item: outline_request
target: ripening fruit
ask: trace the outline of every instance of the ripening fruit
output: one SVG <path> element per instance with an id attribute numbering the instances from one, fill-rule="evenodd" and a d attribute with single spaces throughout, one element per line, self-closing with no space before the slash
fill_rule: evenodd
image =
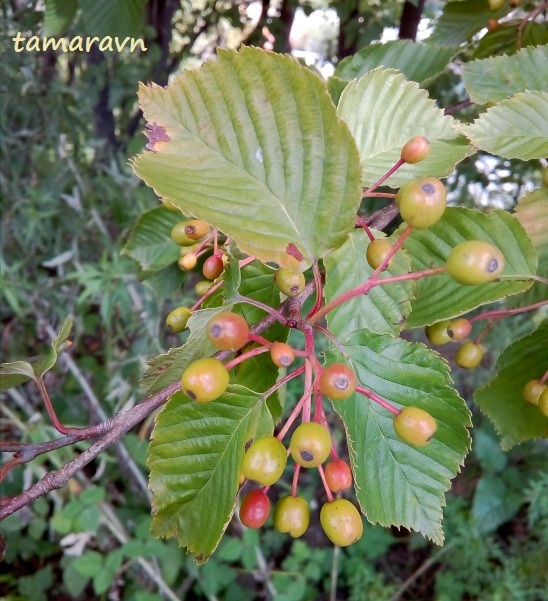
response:
<path id="1" fill-rule="evenodd" d="M 425 331 L 427 337 L 430 343 L 437 345 L 442 345 L 448 343 L 451 339 L 451 338 L 448 332 L 448 328 L 452 322 L 449 320 L 444 320 L 428 326 L 426 326 Z"/>
<path id="2" fill-rule="evenodd" d="M 352 474 L 349 465 L 344 461 L 339 459 L 339 460 L 332 461 L 326 464 L 324 471 L 326 481 L 329 488 L 333 493 L 348 489 L 352 486 Z"/>
<path id="3" fill-rule="evenodd" d="M 540 394 L 538 406 L 541 413 L 546 417 L 548 417 L 548 388 L 544 388 L 546 389 Z"/>
<path id="4" fill-rule="evenodd" d="M 171 238 L 176 244 L 184 247 L 191 246 L 195 244 L 195 240 L 190 239 L 187 235 L 185 230 L 187 223 L 186 221 L 181 221 L 174 226 L 171 231 Z"/>
<path id="5" fill-rule="evenodd" d="M 455 363 L 462 368 L 475 368 L 481 363 L 484 352 L 483 346 L 469 341 L 462 344 L 457 351 L 455 357 Z"/>
<path id="6" fill-rule="evenodd" d="M 271 359 L 276 366 L 281 367 L 288 367 L 294 362 L 295 356 L 293 348 L 288 344 L 280 342 L 274 342 L 270 350 Z"/>
<path id="7" fill-rule="evenodd" d="M 331 437 L 328 430 L 320 424 L 315 422 L 304 422 L 297 427 L 293 433 L 290 442 L 289 447 L 292 457 L 297 464 L 307 468 L 316 467 L 326 461 L 329 456 L 331 449 Z"/>
<path id="8" fill-rule="evenodd" d="M 194 241 L 198 240 L 202 238 L 208 233 L 210 228 L 208 224 L 201 220 L 191 220 L 186 223 L 185 228 L 185 233 L 189 239 Z"/>
<path id="9" fill-rule="evenodd" d="M 523 397 L 525 401 L 533 405 L 538 405 L 541 394 L 547 389 L 547 385 L 542 383 L 539 379 L 534 379 L 526 383 L 523 392 Z"/>
<path id="10" fill-rule="evenodd" d="M 171 328 L 172 332 L 178 333 L 184 331 L 186 328 L 188 320 L 192 314 L 192 311 L 188 307 L 182 306 L 175 309 L 169 313 L 166 319 L 166 325 Z"/>
<path id="11" fill-rule="evenodd" d="M 416 407 L 405 407 L 394 419 L 394 429 L 399 438 L 408 444 L 421 447 L 427 445 L 437 430 L 437 424 L 434 418 L 428 412 Z"/>
<path id="12" fill-rule="evenodd" d="M 245 477 L 255 481 L 265 486 L 269 486 L 277 482 L 283 473 L 287 462 L 287 453 L 283 444 L 276 437 L 270 436 L 255 440 L 246 452 L 243 459 L 241 470 Z"/>
<path id="13" fill-rule="evenodd" d="M 213 255 L 208 257 L 204 263 L 202 271 L 204 276 L 205 277 L 210 280 L 214 280 L 220 276 L 224 268 L 222 258 L 217 255 Z"/>
<path id="14" fill-rule="evenodd" d="M 447 328 L 447 332 L 452 340 L 462 340 L 468 337 L 472 329 L 472 324 L 468 319 L 464 318 L 458 318 L 453 320 L 452 320 Z"/>
<path id="15" fill-rule="evenodd" d="M 195 291 L 198 296 L 202 296 L 206 294 L 209 290 L 211 283 L 211 282 L 207 280 L 203 280 L 203 281 L 198 282 L 195 287 Z"/>
<path id="16" fill-rule="evenodd" d="M 240 315 L 230 312 L 224 312 L 213 317 L 208 323 L 206 328 L 208 339 L 217 349 L 222 350 L 237 351 L 249 341 L 249 328 L 245 319 Z"/>
<path id="17" fill-rule="evenodd" d="M 447 272 L 453 279 L 459 283 L 467 285 L 480 285 L 491 281 L 497 278 L 503 272 L 505 265 L 505 260 L 503 255 L 499 249 L 483 241 L 468 241 L 457 245 L 451 251 L 447 260 Z"/>
<path id="18" fill-rule="evenodd" d="M 492 11 L 497 11 L 504 6 L 504 1 L 506 0 L 489 0 L 488 5 L 489 3 L 489 9 Z"/>
<path id="19" fill-rule="evenodd" d="M 493 31 L 497 30 L 500 26 L 500 24 L 498 20 L 493 18 L 492 19 L 488 19 L 486 23 L 486 27 L 488 31 Z"/>
<path id="20" fill-rule="evenodd" d="M 270 512 L 270 501 L 267 495 L 263 492 L 259 490 L 253 490 L 244 497 L 241 504 L 239 514 L 242 524 L 250 528 L 256 529 L 262 527 L 267 520 Z"/>
<path id="21" fill-rule="evenodd" d="M 277 531 L 284 533 L 289 533 L 291 537 L 297 538 L 303 535 L 308 527 L 310 519 L 310 510 L 307 502 L 303 497 L 297 496 L 286 496 L 279 499 L 275 506 L 273 515 L 274 527 Z"/>
<path id="22" fill-rule="evenodd" d="M 401 154 L 401 158 L 405 163 L 414 164 L 420 162 L 427 156 L 430 150 L 430 144 L 427 138 L 423 136 L 416 136 L 407 142 L 402 149 Z"/>
<path id="23" fill-rule="evenodd" d="M 342 363 L 333 363 L 326 367 L 323 371 L 320 377 L 320 393 L 326 396 L 333 400 L 344 400 L 351 396 L 354 392 L 357 384 L 355 375 L 351 368 L 347 365 Z"/>
<path id="24" fill-rule="evenodd" d="M 181 383 L 183 392 L 190 398 L 199 402 L 209 402 L 218 398 L 226 391 L 229 381 L 229 373 L 225 366 L 220 360 L 213 358 L 204 358 L 193 362 L 187 367 L 182 376 Z"/>
<path id="25" fill-rule="evenodd" d="M 178 263 L 179 267 L 184 270 L 189 270 L 193 269 L 196 265 L 197 261 L 197 256 L 193 253 L 189 253 L 179 258 Z"/>
<path id="26" fill-rule="evenodd" d="M 442 216 L 445 210 L 446 204 L 446 189 L 439 179 L 428 177 L 408 183 L 402 186 L 395 197 L 395 201 L 399 208 L 402 219 L 411 226 L 418 229 L 422 229 L 430 227 L 436 223 Z"/>
<path id="27" fill-rule="evenodd" d="M 391 244 L 385 239 L 377 239 L 370 242 L 366 251 L 366 259 L 369 265 L 372 269 L 376 269 L 384 260 L 392 248 Z M 386 268 L 391 266 L 393 259 L 391 259 Z"/>
<path id="28" fill-rule="evenodd" d="M 300 294 L 304 289 L 306 283 L 304 274 L 300 272 L 295 272 L 287 268 L 279 268 L 274 276 L 274 280 L 279 290 L 288 297 L 294 297 Z"/>
<path id="29" fill-rule="evenodd" d="M 333 544 L 341 546 L 347 546 L 356 542 L 360 539 L 363 533 L 363 524 L 361 516 L 357 509 L 350 501 L 341 498 L 324 504 L 320 512 L 320 520 L 322 528 L 329 539 Z"/>

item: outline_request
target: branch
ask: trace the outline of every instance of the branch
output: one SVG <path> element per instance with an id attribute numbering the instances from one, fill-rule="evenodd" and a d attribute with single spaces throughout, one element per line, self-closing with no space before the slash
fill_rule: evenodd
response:
<path id="1" fill-rule="evenodd" d="M 426 0 L 419 0 L 416 4 L 407 0 L 404 4 L 400 23 L 399 36 L 398 34 L 399 39 L 409 39 L 414 41 L 416 39 L 418 28 L 422 15 L 423 8 Z"/>

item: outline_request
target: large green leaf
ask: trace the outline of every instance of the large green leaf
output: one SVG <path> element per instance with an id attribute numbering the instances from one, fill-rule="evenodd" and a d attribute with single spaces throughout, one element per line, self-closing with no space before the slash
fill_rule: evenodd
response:
<path id="1" fill-rule="evenodd" d="M 245 447 L 248 424 L 262 404 L 258 402 L 258 395 L 240 386 L 230 386 L 227 392 L 216 401 L 201 404 L 191 400 L 182 393 L 174 394 L 157 417 L 149 449 L 150 487 L 153 492 L 153 511 L 152 534 L 157 537 L 177 536 L 180 544 L 193 554 L 198 562 L 205 562 L 215 549 L 233 513 L 239 484 L 240 467 Z"/>
<path id="2" fill-rule="evenodd" d="M 502 100 L 511 96 L 516 93 L 534 90 L 541 91 L 548 91 L 548 46 L 541 46 L 536 48 L 525 48 L 511 56 L 501 56 L 480 60 L 472 61 L 464 65 L 463 70 L 464 82 L 471 100 L 478 104 L 485 104 Z"/>
<path id="3" fill-rule="evenodd" d="M 171 230 L 178 222 L 182 221 L 182 215 L 178 212 L 170 211 L 162 207 L 157 207 L 141 214 L 131 233 L 129 238 L 121 253 L 128 255 L 140 263 L 142 270 L 154 271 L 163 269 L 176 261 L 180 255 L 180 246 L 174 243 L 170 236 Z"/>
<path id="4" fill-rule="evenodd" d="M 289 243 L 295 244 L 308 262 L 324 256 L 341 245 L 354 224 L 354 217 L 360 202 L 359 158 L 355 143 L 345 124 L 338 118 L 324 82 L 319 77 L 290 57 L 265 52 L 255 48 L 243 47 L 239 52 L 219 50 L 217 60 L 209 61 L 196 70 L 189 70 L 165 88 L 156 85 L 140 87 L 139 98 L 147 123 L 151 151 L 134 158 L 134 170 L 163 198 L 190 214 L 205 220 L 236 240 L 239 248 L 261 260 L 289 266 L 294 260 L 286 253 Z"/>
<path id="5" fill-rule="evenodd" d="M 452 248 L 465 240 L 483 240 L 501 249 L 506 259 L 506 267 L 499 281 L 476 286 L 460 285 L 445 273 L 417 280 L 411 313 L 405 324 L 407 328 L 418 327 L 459 315 L 483 304 L 526 290 L 533 282 L 527 277 L 536 273 L 537 257 L 531 241 L 516 218 L 505 211 L 497 210 L 484 214 L 476 210 L 448 207 L 441 220 L 429 229 L 413 231 L 403 246 L 410 254 L 412 272 L 444 265 Z M 403 226 L 393 235 L 396 239 L 402 231 Z M 523 280 L 511 279 L 521 275 Z"/>
<path id="6" fill-rule="evenodd" d="M 63 35 L 72 22 L 78 10 L 78 0 L 46 0 L 45 5 L 43 36 L 48 37 L 55 37 Z"/>
<path id="7" fill-rule="evenodd" d="M 525 160 L 548 157 L 548 92 L 534 91 L 516 94 L 512 97 L 499 103 L 482 114 L 472 124 L 462 126 L 462 130 L 475 146 L 490 153 L 510 159 L 514 158 Z"/>
<path id="8" fill-rule="evenodd" d="M 412 343 L 384 334 L 376 334 L 362 330 L 352 335 L 343 349 L 355 371 L 359 382 L 396 406 L 416 406 L 429 412 L 437 421 L 438 429 L 433 439 L 425 447 L 415 447 L 402 442 L 393 431 L 393 414 L 357 393 L 346 400 L 333 403 L 334 408 L 344 422 L 358 501 L 368 520 L 385 526 L 396 525 L 419 531 L 438 544 L 444 542 L 441 524 L 444 495 L 470 447 L 470 439 L 467 429 L 471 424 L 468 408 L 453 387 L 447 364 L 438 354 L 419 343 Z M 330 353 L 328 361 L 337 360 L 335 353 Z"/>
<path id="9" fill-rule="evenodd" d="M 413 282 L 403 282 L 373 288 L 369 293 L 348 301 L 329 313 L 327 319 L 330 331 L 343 341 L 356 330 L 365 329 L 379 333 L 398 333 L 401 329 L 401 325 L 411 308 L 410 302 L 413 286 Z M 326 273 L 325 297 L 327 302 L 366 281 L 374 271 L 366 261 L 366 251 L 370 240 L 363 230 L 357 230 L 350 235 L 347 242 L 324 261 Z M 400 251 L 396 255 L 392 266 L 381 277 L 406 273 L 410 270 L 410 261 L 406 254 Z M 383 237 L 381 233 L 375 232 L 376 237 Z"/>
<path id="10" fill-rule="evenodd" d="M 144 22 L 144 7 L 147 0 L 94 0 L 93 2 L 85 1 L 80 2 L 81 12 L 80 20 L 82 29 L 91 36 L 102 38 L 109 36 L 119 37 L 122 44 L 126 36 L 138 38 Z"/>
<path id="11" fill-rule="evenodd" d="M 456 50 L 448 46 L 440 47 L 417 43 L 407 40 L 394 40 L 383 44 L 379 43 L 369 45 L 362 48 L 355 54 L 342 60 L 338 65 L 335 71 L 336 76 L 348 81 L 362 76 L 379 66 L 397 69 L 403 73 L 407 79 L 423 84 L 441 74 L 451 59 L 456 54 Z"/>
<path id="12" fill-rule="evenodd" d="M 511 344 L 500 356 L 497 362 L 497 373 L 494 379 L 482 388 L 476 391 L 474 398 L 480 408 L 491 420 L 501 438 L 501 447 L 506 450 L 524 441 L 548 436 L 548 418 L 544 417 L 538 408 L 524 401 L 523 396 L 523 388 L 529 380 L 541 378 L 548 368 L 547 342 L 548 338 L 548 322 L 546 319 L 535 331 Z"/>
<path id="13" fill-rule="evenodd" d="M 518 29 L 520 25 L 520 20 L 513 20 L 513 21 L 501 23 L 499 28 L 489 32 L 482 38 L 474 51 L 472 59 L 481 59 L 486 58 L 495 54 L 504 54 L 508 55 L 512 54 L 518 50 Z M 537 46 L 548 44 L 548 30 L 544 24 L 533 21 L 528 21 L 522 29 L 522 47 Z"/>
<path id="14" fill-rule="evenodd" d="M 427 92 L 419 88 L 417 83 L 407 81 L 403 75 L 396 70 L 378 68 L 358 80 L 349 83 L 342 93 L 337 110 L 339 114 L 348 124 L 357 142 L 362 161 L 362 185 L 371 185 L 383 175 L 399 160 L 402 146 L 414 136 L 423 135 L 429 139 L 431 146 L 430 154 L 421 162 L 413 165 L 405 164 L 386 181 L 394 188 L 422 176 L 444 177 L 452 172 L 456 164 L 473 151 L 458 132 L 453 118 L 444 114 L 428 96 Z"/>

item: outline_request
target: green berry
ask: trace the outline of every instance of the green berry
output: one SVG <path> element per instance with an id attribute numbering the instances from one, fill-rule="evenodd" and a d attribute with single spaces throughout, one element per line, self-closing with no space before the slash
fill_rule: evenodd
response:
<path id="1" fill-rule="evenodd" d="M 303 535 L 308 527 L 310 519 L 310 512 L 308 504 L 306 500 L 299 496 L 286 496 L 279 499 L 275 506 L 273 518 L 274 528 L 278 531 L 284 533 L 289 533 L 291 537 L 297 538 Z"/>
<path id="2" fill-rule="evenodd" d="M 283 444 L 273 436 L 269 436 L 255 440 L 246 452 L 242 464 L 241 470 L 245 478 L 253 480 L 265 486 L 269 486 L 277 482 L 283 473 L 287 462 L 287 453 Z"/>
<path id="3" fill-rule="evenodd" d="M 370 242 L 366 251 L 366 259 L 369 265 L 373 270 L 378 268 L 392 249 L 391 243 L 384 239 L 377 239 Z M 391 259 L 386 268 L 391 266 L 393 259 Z"/>
<path id="4" fill-rule="evenodd" d="M 295 429 L 291 438 L 289 447 L 293 460 L 298 464 L 306 468 L 316 467 L 325 462 L 329 456 L 331 449 L 331 437 L 328 430 L 320 424 L 315 422 L 304 422 Z"/>
<path id="5" fill-rule="evenodd" d="M 395 201 L 399 208 L 402 219 L 411 226 L 418 229 L 428 228 L 435 224 L 442 216 L 446 207 L 446 189 L 439 179 L 429 177 L 411 182 L 402 186 L 395 197 Z"/>
<path id="6" fill-rule="evenodd" d="M 539 398 L 539 401 L 538 406 L 541 413 L 546 417 L 548 417 L 548 388 L 545 388 L 543 392 L 541 394 Z"/>
<path id="7" fill-rule="evenodd" d="M 394 429 L 399 438 L 408 444 L 421 447 L 427 445 L 434 435 L 437 429 L 437 424 L 434 418 L 428 412 L 416 407 L 405 407 L 393 420 Z"/>
<path id="8" fill-rule="evenodd" d="M 333 544 L 341 546 L 348 546 L 358 541 L 361 537 L 363 533 L 363 522 L 360 514 L 356 508 L 350 501 L 341 498 L 324 504 L 320 512 L 320 520 L 322 528 L 329 539 Z"/>
<path id="9" fill-rule="evenodd" d="M 504 5 L 505 0 L 488 0 L 489 10 L 493 11 L 497 11 L 501 9 Z"/>
<path id="10" fill-rule="evenodd" d="M 171 231 L 171 237 L 174 242 L 178 245 L 185 247 L 191 246 L 195 244 L 195 240 L 189 238 L 187 235 L 185 230 L 187 223 L 186 221 L 181 221 L 174 226 Z"/>
<path id="11" fill-rule="evenodd" d="M 538 405 L 541 394 L 547 389 L 547 385 L 543 383 L 538 379 L 534 379 L 527 382 L 523 390 L 523 397 L 525 401 L 533 405 Z"/>
<path id="12" fill-rule="evenodd" d="M 177 308 L 170 312 L 166 319 L 166 325 L 170 327 L 173 332 L 178 333 L 184 331 L 186 328 L 188 320 L 192 314 L 192 311 L 188 307 L 182 306 Z"/>
<path id="13" fill-rule="evenodd" d="M 481 363 L 484 352 L 483 346 L 474 343 L 470 341 L 467 341 L 458 348 L 455 357 L 455 362 L 459 367 L 466 368 L 475 368 Z"/>
<path id="14" fill-rule="evenodd" d="M 195 287 L 195 291 L 198 296 L 203 296 L 208 292 L 211 285 L 211 282 L 207 280 L 203 280 L 203 281 L 198 282 Z"/>
<path id="15" fill-rule="evenodd" d="M 505 265 L 505 259 L 499 249 L 483 241 L 468 241 L 457 245 L 451 251 L 447 260 L 447 271 L 450 276 L 459 283 L 467 285 L 480 285 L 490 282 L 495 279 L 503 272 Z"/>
<path id="16" fill-rule="evenodd" d="M 448 328 L 452 322 L 449 320 L 444 320 L 428 326 L 426 326 L 425 331 L 427 337 L 430 343 L 437 345 L 442 345 L 450 342 L 451 338 L 448 332 Z"/>
<path id="17" fill-rule="evenodd" d="M 283 294 L 289 297 L 294 297 L 299 295 L 304 289 L 306 281 L 303 273 L 293 271 L 287 268 L 281 268 L 277 270 L 274 279 L 276 285 Z"/>
<path id="18" fill-rule="evenodd" d="M 182 376 L 181 383 L 183 392 L 190 398 L 199 402 L 209 402 L 218 398 L 226 391 L 229 381 L 229 374 L 223 363 L 217 359 L 213 358 L 204 358 L 193 362 L 187 367 Z"/>

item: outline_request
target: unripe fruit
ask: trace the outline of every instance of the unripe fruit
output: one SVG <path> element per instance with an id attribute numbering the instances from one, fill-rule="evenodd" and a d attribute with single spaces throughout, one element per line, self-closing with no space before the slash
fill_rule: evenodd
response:
<path id="1" fill-rule="evenodd" d="M 408 444 L 421 447 L 427 445 L 437 430 L 437 424 L 434 418 L 427 412 L 416 407 L 405 407 L 394 419 L 394 429 L 399 438 Z"/>
<path id="2" fill-rule="evenodd" d="M 457 351 L 455 357 L 455 363 L 462 368 L 475 368 L 481 363 L 484 352 L 484 347 L 469 341 L 461 345 Z"/>
<path id="3" fill-rule="evenodd" d="M 402 219 L 411 226 L 418 229 L 422 229 L 430 227 L 436 223 L 442 216 L 445 210 L 446 204 L 446 189 L 439 179 L 428 177 L 404 185 L 400 189 L 395 197 L 395 201 L 399 208 Z"/>
<path id="4" fill-rule="evenodd" d="M 293 348 L 288 344 L 280 342 L 274 342 L 270 350 L 271 359 L 276 366 L 281 367 L 288 367 L 294 362 L 295 356 Z"/>
<path id="5" fill-rule="evenodd" d="M 205 280 L 197 283 L 195 287 L 195 292 L 200 296 L 202 296 L 206 294 L 209 290 L 211 283 L 210 281 Z"/>
<path id="6" fill-rule="evenodd" d="M 547 385 L 542 383 L 537 379 L 526 382 L 523 392 L 523 397 L 525 401 L 533 405 L 538 405 L 541 394 L 547 389 Z"/>
<path id="7" fill-rule="evenodd" d="M 189 270 L 193 269 L 196 265 L 197 261 L 196 255 L 194 253 L 190 253 L 183 256 L 178 260 L 179 267 L 184 270 Z"/>
<path id="8" fill-rule="evenodd" d="M 488 19 L 486 23 L 486 27 L 489 31 L 493 31 L 497 30 L 500 26 L 499 20 L 495 19 Z"/>
<path id="9" fill-rule="evenodd" d="M 222 350 L 237 351 L 249 341 L 249 328 L 245 319 L 240 315 L 231 312 L 227 312 L 216 315 L 208 322 L 207 329 L 207 335 L 209 340 L 217 349 Z"/>
<path id="10" fill-rule="evenodd" d="M 181 221 L 174 226 L 171 231 L 171 237 L 174 242 L 179 245 L 185 247 L 194 245 L 195 241 L 189 238 L 186 233 L 185 230 L 187 223 L 186 221 Z"/>
<path id="11" fill-rule="evenodd" d="M 459 283 L 467 285 L 480 285 L 491 281 L 497 278 L 503 272 L 505 265 L 505 261 L 504 257 L 499 249 L 483 241 L 468 241 L 457 245 L 451 251 L 447 260 L 447 272 L 453 279 Z"/>
<path id="12" fill-rule="evenodd" d="M 427 138 L 423 136 L 416 136 L 407 142 L 402 149 L 401 154 L 401 159 L 408 164 L 414 164 L 423 160 L 428 154 L 430 150 L 430 144 Z"/>
<path id="13" fill-rule="evenodd" d="M 273 436 L 269 436 L 255 440 L 246 452 L 243 459 L 241 470 L 245 477 L 255 481 L 265 486 L 269 486 L 277 482 L 283 473 L 287 462 L 287 453 L 285 448 L 282 443 Z"/>
<path id="14" fill-rule="evenodd" d="M 277 531 L 284 533 L 289 533 L 293 538 L 297 538 L 303 535 L 308 527 L 310 519 L 310 512 L 308 504 L 306 500 L 299 496 L 286 496 L 279 499 L 275 506 L 273 515 L 274 527 Z"/>
<path id="15" fill-rule="evenodd" d="M 464 318 L 458 318 L 451 321 L 447 329 L 448 334 L 452 340 L 462 340 L 466 338 L 470 333 L 472 329 L 472 323 L 468 319 Z"/>
<path id="16" fill-rule="evenodd" d="M 429 341 L 433 344 L 438 345 L 442 345 L 448 343 L 451 339 L 451 338 L 448 332 L 448 328 L 452 322 L 449 320 L 444 320 L 428 326 L 426 326 L 425 331 L 427 337 Z"/>
<path id="17" fill-rule="evenodd" d="M 369 265 L 372 269 L 376 269 L 384 260 L 392 248 L 391 244 L 385 239 L 377 239 L 372 241 L 371 241 L 366 250 L 366 259 Z M 393 259 L 391 259 L 386 268 L 391 266 Z"/>
<path id="18" fill-rule="evenodd" d="M 267 520 L 270 512 L 270 501 L 267 495 L 263 492 L 259 490 L 253 490 L 243 499 L 241 504 L 239 514 L 242 524 L 250 528 L 256 529 L 262 527 Z"/>
<path id="19" fill-rule="evenodd" d="M 504 5 L 504 0 L 489 0 L 488 5 L 489 3 L 489 9 L 492 11 L 496 11 L 503 7 Z"/>
<path id="20" fill-rule="evenodd" d="M 340 492 L 338 491 L 349 489 L 352 485 L 352 474 L 349 465 L 341 459 L 327 463 L 324 469 L 325 479 L 330 490 L 335 493 Z"/>
<path id="21" fill-rule="evenodd" d="M 297 464 L 307 468 L 316 467 L 323 463 L 329 456 L 332 444 L 330 435 L 327 429 L 320 424 L 315 422 L 304 422 L 295 429 L 291 438 L 289 447 L 292 457 Z"/>
<path id="22" fill-rule="evenodd" d="M 300 294 L 304 289 L 306 283 L 304 274 L 300 272 L 295 272 L 286 268 L 281 268 L 277 270 L 274 279 L 276 285 L 282 293 L 289 297 L 294 297 Z"/>
<path id="23" fill-rule="evenodd" d="M 186 328 L 188 320 L 192 314 L 192 311 L 188 307 L 182 306 L 175 309 L 169 313 L 166 319 L 166 325 L 171 328 L 172 332 L 178 333 L 184 331 Z"/>
<path id="24" fill-rule="evenodd" d="M 186 236 L 194 241 L 198 240 L 202 238 L 208 233 L 210 228 L 208 224 L 201 220 L 191 220 L 186 223 L 185 230 Z"/>
<path id="25" fill-rule="evenodd" d="M 538 405 L 540 412 L 546 417 L 548 417 L 548 388 L 546 388 L 541 394 L 539 398 L 539 401 Z"/>
<path id="26" fill-rule="evenodd" d="M 202 270 L 204 277 L 210 280 L 214 280 L 220 276 L 224 268 L 222 258 L 217 255 L 212 255 L 205 261 Z"/>
<path id="27" fill-rule="evenodd" d="M 319 385 L 321 394 L 327 396 L 333 400 L 343 400 L 349 398 L 354 392 L 357 384 L 355 375 L 351 368 L 347 365 L 342 363 L 333 363 L 326 367 L 323 371 L 320 377 L 320 381 Z"/>
<path id="28" fill-rule="evenodd" d="M 320 512 L 320 520 L 322 528 L 329 539 L 333 544 L 341 546 L 347 546 L 356 542 L 360 539 L 363 533 L 363 522 L 360 514 L 354 505 L 346 499 L 338 499 L 324 504 Z"/>
<path id="29" fill-rule="evenodd" d="M 181 383 L 183 392 L 190 398 L 199 402 L 209 402 L 214 400 L 221 396 L 227 389 L 229 381 L 229 374 L 223 363 L 217 359 L 213 358 L 204 358 L 193 362 L 187 367 L 182 376 Z"/>

